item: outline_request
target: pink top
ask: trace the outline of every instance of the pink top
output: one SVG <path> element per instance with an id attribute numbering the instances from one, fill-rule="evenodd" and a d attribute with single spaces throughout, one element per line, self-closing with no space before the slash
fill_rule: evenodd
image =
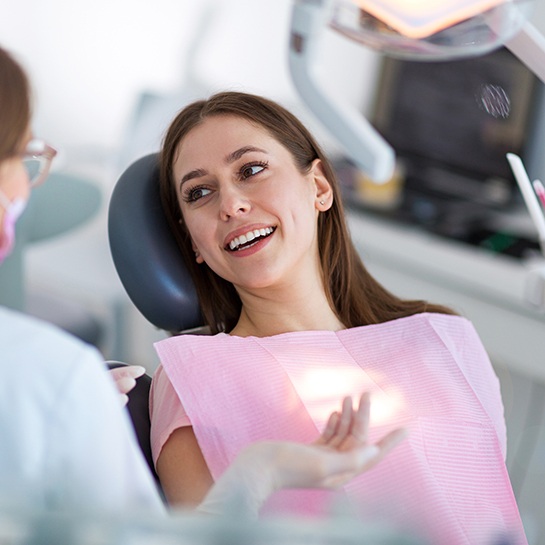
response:
<path id="1" fill-rule="evenodd" d="M 191 424 L 212 475 L 216 480 L 243 447 L 258 440 L 273 439 L 311 442 L 319 435 L 330 412 L 339 408 L 343 395 L 358 397 L 362 391 L 371 391 L 371 440 L 400 425 L 409 426 L 409 437 L 375 468 L 357 477 L 339 493 L 317 490 L 293 490 L 277 492 L 267 503 L 262 512 L 288 512 L 303 515 L 321 515 L 341 493 L 354 500 L 354 506 L 365 520 L 380 521 L 442 545 L 487 544 L 507 534 L 515 545 L 527 543 L 505 465 L 506 434 L 498 380 L 473 326 L 465 318 L 434 314 L 421 314 L 384 323 L 338 331 L 303 331 L 262 338 L 244 338 L 220 334 L 213 336 L 179 336 L 155 343 L 161 362 L 152 387 L 152 447 L 155 461 L 169 435 L 179 427 Z"/>

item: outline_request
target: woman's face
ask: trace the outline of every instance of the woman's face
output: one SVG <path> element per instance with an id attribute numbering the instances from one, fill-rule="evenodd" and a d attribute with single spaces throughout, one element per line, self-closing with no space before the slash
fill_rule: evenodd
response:
<path id="1" fill-rule="evenodd" d="M 23 163 L 22 154 L 30 138 L 30 134 L 25 139 L 21 148 L 21 155 L 19 155 L 0 161 L 0 190 L 8 202 L 12 202 L 19 198 L 24 200 L 28 200 L 30 191 L 28 173 Z M 5 208 L 0 203 L 0 239 L 3 235 Z"/>
<path id="2" fill-rule="evenodd" d="M 320 161 L 315 159 L 309 172 L 303 175 L 299 172 L 289 151 L 262 128 L 244 119 L 233 116 L 217 116 L 208 118 L 201 124 L 190 131 L 180 143 L 173 167 L 178 199 L 184 221 L 191 236 L 198 262 L 205 261 L 217 274 L 240 288 L 256 289 L 288 283 L 300 273 L 315 273 L 318 266 L 317 220 L 318 212 L 329 207 L 330 186 L 323 175 Z"/>

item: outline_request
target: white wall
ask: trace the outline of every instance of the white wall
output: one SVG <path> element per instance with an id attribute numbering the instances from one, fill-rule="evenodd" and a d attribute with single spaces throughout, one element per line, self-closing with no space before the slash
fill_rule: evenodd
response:
<path id="1" fill-rule="evenodd" d="M 92 2 L 77 0 L 0 0 L 0 43 L 16 53 L 29 71 L 37 94 L 36 130 L 67 152 L 85 147 L 89 150 L 117 148 L 138 93 L 144 89 L 170 93 L 197 81 L 207 92 L 231 87 L 269 95 L 289 103 L 297 99 L 290 80 L 286 61 L 291 0 L 132 0 L 96 0 Z M 338 91 L 359 104 L 365 100 L 366 76 L 365 61 L 373 55 L 329 31 L 326 44 L 336 50 L 334 55 L 326 51 L 324 59 L 330 66 L 330 80 Z M 358 71 L 349 66 L 348 59 L 356 58 Z"/>

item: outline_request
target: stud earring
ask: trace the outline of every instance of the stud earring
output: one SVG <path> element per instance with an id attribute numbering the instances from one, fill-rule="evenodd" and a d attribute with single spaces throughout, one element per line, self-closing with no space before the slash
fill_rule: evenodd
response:
<path id="1" fill-rule="evenodd" d="M 321 201 L 320 199 L 319 204 L 323 206 L 325 203 L 322 199 Z"/>

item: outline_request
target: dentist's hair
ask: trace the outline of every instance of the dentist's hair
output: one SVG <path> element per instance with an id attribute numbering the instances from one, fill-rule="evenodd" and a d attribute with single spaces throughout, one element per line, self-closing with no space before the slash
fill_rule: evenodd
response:
<path id="1" fill-rule="evenodd" d="M 7 51 L 0 47 L 0 161 L 10 158 L 20 151 L 30 123 L 31 113 L 30 86 L 26 75 L 21 67 Z"/>
<path id="2" fill-rule="evenodd" d="M 166 133 L 161 151 L 160 170 L 160 192 L 164 211 L 194 282 L 204 318 L 212 333 L 231 330 L 237 323 L 241 310 L 241 301 L 233 285 L 219 276 L 204 263 L 200 265 L 196 263 L 189 233 L 183 221 L 177 197 L 173 169 L 180 144 L 190 131 L 211 116 L 232 116 L 244 119 L 265 130 L 290 152 L 300 173 L 307 173 L 315 159 L 321 159 L 324 173 L 333 190 L 333 202 L 331 208 L 318 216 L 318 238 L 322 277 L 326 293 L 331 306 L 346 327 L 374 324 L 423 312 L 454 313 L 450 309 L 418 300 L 402 300 L 390 293 L 377 282 L 365 268 L 351 240 L 347 227 L 339 187 L 331 164 L 318 144 L 302 123 L 292 114 L 277 103 L 259 96 L 237 92 L 221 92 L 205 100 L 200 100 L 189 105 L 178 113 Z"/>

